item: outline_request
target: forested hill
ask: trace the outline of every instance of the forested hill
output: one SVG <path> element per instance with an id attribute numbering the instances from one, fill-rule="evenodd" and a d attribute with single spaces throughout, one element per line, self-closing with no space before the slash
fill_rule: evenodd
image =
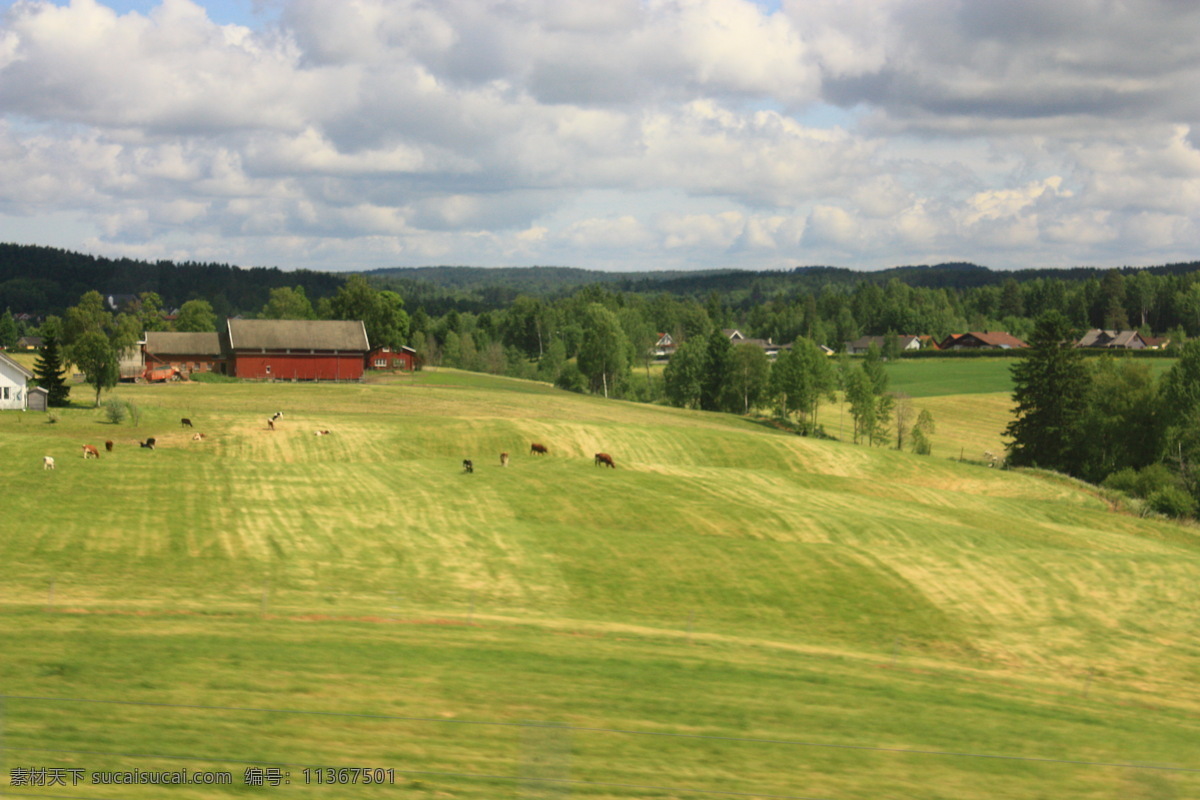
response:
<path id="1" fill-rule="evenodd" d="M 94 290 L 106 294 L 139 294 L 143 292 L 157 292 L 167 307 L 177 307 L 190 299 L 206 299 L 218 315 L 257 311 L 266 303 L 272 288 L 303 286 L 310 301 L 332 295 L 344 282 L 346 276 L 304 270 L 289 272 L 276 268 L 243 268 L 226 264 L 160 261 L 153 263 L 128 259 L 110 259 L 39 246 L 0 244 L 0 309 L 41 315 L 61 312 L 67 307 L 75 304 L 84 293 Z"/>
<path id="2" fill-rule="evenodd" d="M 434 315 L 453 310 L 478 313 L 506 308 L 521 294 L 546 299 L 565 297 L 584 287 L 598 285 L 615 292 L 662 293 L 696 299 L 717 295 L 725 306 L 747 308 L 770 299 L 792 299 L 831 291 L 848 293 L 861 283 L 885 285 L 895 279 L 912 287 L 965 290 L 1052 277 L 1069 283 L 1100 279 L 1111 268 L 996 270 L 964 262 L 862 271 L 830 266 L 810 266 L 771 271 L 738 270 L 609 272 L 563 267 L 523 267 L 489 268 L 458 266 L 377 269 L 363 272 L 377 287 L 398 290 L 410 310 L 421 308 Z M 38 314 L 59 313 L 88 291 L 131 295 L 156 291 L 167 307 L 177 307 L 190 298 L 208 299 L 218 316 L 257 312 L 267 302 L 271 288 L 302 286 L 312 302 L 335 293 L 348 274 L 258 267 L 244 268 L 229 264 L 111 259 L 40 246 L 0 244 L 0 309 Z M 1147 268 L 1143 271 L 1158 275 L 1177 275 L 1200 271 L 1200 261 Z M 1127 274 L 1139 271 L 1128 267 L 1119 270 Z"/>

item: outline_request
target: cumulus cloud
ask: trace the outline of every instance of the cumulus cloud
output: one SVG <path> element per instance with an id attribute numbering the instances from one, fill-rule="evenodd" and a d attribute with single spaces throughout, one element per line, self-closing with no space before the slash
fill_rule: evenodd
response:
<path id="1" fill-rule="evenodd" d="M 17 0 L 0 23 L 0 220 L 70 213 L 85 223 L 53 245 L 131 254 L 347 268 L 448 259 L 456 263 L 564 263 L 582 266 L 775 267 L 804 263 L 874 264 L 964 257 L 1001 266 L 1072 263 L 1145 263 L 1188 256 L 1200 243 L 1200 152 L 1196 148 L 1199 6 L 1163 0 L 966 3 L 959 0 L 784 0 L 779 5 L 741 0 L 279 0 L 277 17 L 256 27 L 215 23 L 201 0 L 162 0 L 147 13 L 117 13 L 99 0 Z"/>

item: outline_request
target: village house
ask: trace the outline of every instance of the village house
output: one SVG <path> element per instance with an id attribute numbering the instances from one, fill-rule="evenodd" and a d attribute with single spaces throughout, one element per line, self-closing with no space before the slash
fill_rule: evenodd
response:
<path id="1" fill-rule="evenodd" d="M 971 332 L 960 334 L 951 334 L 939 344 L 939 349 L 944 350 L 977 349 L 1019 349 L 1029 347 L 1026 343 L 1006 332 L 985 332 Z"/>
<path id="2" fill-rule="evenodd" d="M 735 329 L 722 329 L 722 333 L 728 337 L 733 345 L 737 345 L 748 344 L 757 346 L 763 349 L 769 359 L 774 360 L 781 351 L 793 348 L 791 344 L 782 344 L 774 343 L 771 338 L 766 339 L 748 338 Z"/>
<path id="3" fill-rule="evenodd" d="M 1076 346 L 1082 348 L 1128 349 L 1132 350 L 1147 349 L 1149 345 L 1138 331 L 1130 330 L 1123 331 L 1091 329 L 1080 339 Z"/>
<path id="4" fill-rule="evenodd" d="M 868 352 L 872 344 L 876 345 L 880 350 L 884 349 L 888 336 L 863 336 L 851 342 L 846 342 L 846 352 L 852 355 L 864 354 Z M 914 335 L 896 335 L 897 344 L 900 351 L 912 351 L 919 350 L 921 346 L 921 337 Z"/>
<path id="5" fill-rule="evenodd" d="M 30 370 L 20 364 L 4 353 L 0 351 L 0 409 L 7 410 L 25 410 L 27 400 L 27 381 L 35 376 Z"/>
<path id="6" fill-rule="evenodd" d="M 668 333 L 657 333 L 658 338 L 654 345 L 650 350 L 650 355 L 656 358 L 664 359 L 669 357 L 674 354 L 677 346 L 672 336 Z"/>

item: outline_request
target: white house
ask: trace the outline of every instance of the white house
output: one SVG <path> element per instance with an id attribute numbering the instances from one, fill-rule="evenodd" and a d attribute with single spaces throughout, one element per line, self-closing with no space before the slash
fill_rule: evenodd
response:
<path id="1" fill-rule="evenodd" d="M 0 409 L 7 410 L 24 410 L 27 402 L 27 381 L 34 377 L 33 373 L 4 353 L 0 351 Z"/>

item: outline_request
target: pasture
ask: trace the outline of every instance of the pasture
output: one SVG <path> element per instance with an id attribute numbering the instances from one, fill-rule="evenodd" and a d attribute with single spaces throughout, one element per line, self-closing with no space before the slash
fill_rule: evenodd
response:
<path id="1" fill-rule="evenodd" d="M 1192 528 L 1112 514 L 1101 499 L 1066 482 L 788 435 L 737 418 L 571 395 L 534 383 L 443 370 L 359 385 L 228 384 L 121 387 L 116 393 L 142 408 L 140 427 L 107 424 L 102 410 L 66 409 L 51 426 L 38 414 L 0 414 L 0 475 L 5 487 L 0 614 L 4 780 L 13 766 L 233 770 L 235 787 L 78 787 L 88 797 L 346 796 L 696 798 L 721 795 L 827 798 L 1168 798 L 1200 795 L 1194 744 L 1200 731 L 1200 650 L 1193 635 L 1200 588 L 1200 539 Z M 395 769 L 396 787 L 304 785 L 305 765 Z M 292 783 L 260 791 L 240 785 L 247 766 L 286 768 Z M 951 417 L 981 416 L 964 397 L 930 399 L 945 403 L 935 447 Z M 79 446 L 108 440 L 115 451 L 85 462 Z M 596 467 L 597 452 L 612 453 L 617 469 Z M 546 443 L 548 456 L 528 455 L 533 441 Z"/>

